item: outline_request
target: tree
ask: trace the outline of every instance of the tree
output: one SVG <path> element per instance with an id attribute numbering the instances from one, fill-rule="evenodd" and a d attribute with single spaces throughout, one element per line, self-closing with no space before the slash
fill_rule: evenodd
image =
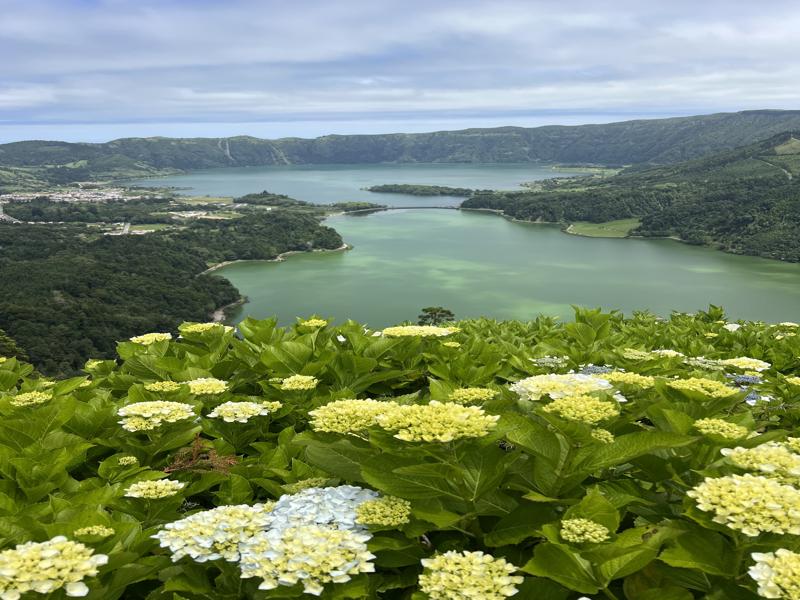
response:
<path id="1" fill-rule="evenodd" d="M 432 307 L 426 307 L 421 309 L 421 313 L 418 317 L 418 325 L 439 325 L 446 322 L 451 322 L 455 320 L 455 314 L 450 310 L 440 306 L 436 306 Z"/>

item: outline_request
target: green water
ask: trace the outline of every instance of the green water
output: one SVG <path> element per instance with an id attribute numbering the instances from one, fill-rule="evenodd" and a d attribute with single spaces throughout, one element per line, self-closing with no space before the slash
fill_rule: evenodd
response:
<path id="1" fill-rule="evenodd" d="M 283 323 L 315 312 L 341 320 L 352 317 L 378 327 L 417 317 L 420 307 L 435 305 L 447 306 L 460 317 L 530 318 L 540 313 L 569 317 L 571 304 L 621 309 L 628 312 L 645 308 L 666 316 L 671 310 L 694 311 L 712 303 L 726 307 L 731 317 L 771 321 L 800 320 L 800 265 L 732 255 L 666 240 L 595 239 L 566 235 L 553 226 L 513 223 L 495 215 L 445 210 L 399 210 L 368 215 L 335 217 L 328 221 L 354 250 L 331 254 L 296 255 L 281 263 L 258 262 L 233 264 L 216 272 L 228 278 L 250 300 L 234 318 L 278 316 Z M 405 164 L 401 165 L 335 165 L 237 168 L 200 171 L 173 177 L 143 180 L 141 184 L 183 187 L 185 193 L 218 196 L 238 196 L 264 189 L 319 203 L 366 199 L 396 206 L 457 205 L 461 198 L 432 198 L 368 193 L 361 188 L 381 183 L 413 183 L 489 189 L 514 189 L 521 183 L 559 174 L 544 165 Z"/>
<path id="2" fill-rule="evenodd" d="M 569 317 L 572 304 L 622 309 L 626 312 L 646 308 L 663 315 L 673 310 L 692 311 L 714 304 L 724 305 L 732 317 L 772 321 L 800 320 L 800 265 L 732 255 L 667 240 L 598 239 L 566 235 L 553 226 L 514 223 L 494 215 L 452 210 L 399 210 L 363 216 L 340 216 L 328 220 L 354 248 L 344 253 L 294 255 L 281 263 L 256 262 L 232 264 L 216 272 L 230 280 L 250 300 L 234 318 L 278 316 L 283 323 L 315 313 L 341 320 L 350 317 L 377 327 L 415 318 L 423 306 L 440 305 L 450 308 L 459 317 L 531 318 L 540 313 Z"/>

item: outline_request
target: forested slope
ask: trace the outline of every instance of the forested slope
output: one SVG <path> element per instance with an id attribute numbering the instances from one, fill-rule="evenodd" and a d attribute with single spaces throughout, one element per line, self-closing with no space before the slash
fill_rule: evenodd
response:
<path id="1" fill-rule="evenodd" d="M 231 221 L 195 222 L 185 229 L 139 236 L 102 236 L 81 225 L 18 225 L 0 224 L 0 281 L 4 282 L 0 306 L 0 326 L 25 349 L 36 366 L 48 373 L 71 373 L 90 356 L 107 356 L 114 350 L 115 342 L 145 330 L 172 330 L 183 320 L 205 321 L 216 308 L 237 300 L 240 294 L 226 279 L 213 276 L 197 276 L 213 263 L 237 259 L 268 259 L 288 250 L 333 249 L 342 245 L 341 237 L 332 229 L 321 225 L 314 216 L 274 211 Z"/>
<path id="2" fill-rule="evenodd" d="M 127 138 L 100 144 L 30 141 L 0 145 L 0 165 L 11 169 L 0 172 L 0 186 L 29 185 L 32 179 L 56 183 L 168 171 L 221 167 L 293 164 L 327 164 L 405 162 L 466 162 L 475 163 L 542 162 L 585 163 L 619 165 L 639 163 L 672 163 L 751 143 L 781 132 L 800 128 L 800 111 L 771 111 L 763 110 L 663 119 L 628 121 L 601 125 L 551 126 L 532 128 L 507 127 L 412 134 L 352 135 L 330 135 L 313 139 L 291 138 L 268 140 L 250 137 L 174 139 L 168 138 Z"/>
<path id="3" fill-rule="evenodd" d="M 695 160 L 662 167 L 630 168 L 611 178 L 590 180 L 576 178 L 566 182 L 553 182 L 549 190 L 519 192 L 498 192 L 478 194 L 463 203 L 462 207 L 498 210 L 511 217 L 524 220 L 568 223 L 576 221 L 602 222 L 635 217 L 641 219 L 641 226 L 632 234 L 650 237 L 674 236 L 691 243 L 716 245 L 729 252 L 757 255 L 789 261 L 800 261 L 800 155 L 800 133 L 784 133 L 759 143 Z"/>

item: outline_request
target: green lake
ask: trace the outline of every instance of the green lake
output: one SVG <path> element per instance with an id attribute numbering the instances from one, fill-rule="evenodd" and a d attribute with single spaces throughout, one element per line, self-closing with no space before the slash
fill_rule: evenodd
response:
<path id="1" fill-rule="evenodd" d="M 406 209 L 375 213 L 365 216 L 337 216 L 327 220 L 353 248 L 347 252 L 293 255 L 283 262 L 246 262 L 229 265 L 215 272 L 229 279 L 250 301 L 233 318 L 278 316 L 283 324 L 314 313 L 340 321 L 350 317 L 378 327 L 416 318 L 420 308 L 437 304 L 452 309 L 459 318 L 481 316 L 528 319 L 540 313 L 570 317 L 572 304 L 630 311 L 645 309 L 667 316 L 672 310 L 691 312 L 715 304 L 724 306 L 731 317 L 771 321 L 800 320 L 800 265 L 740 256 L 666 240 L 586 238 L 564 234 L 556 226 L 516 223 L 491 214 L 452 210 L 422 210 Z M 187 194 L 238 195 L 264 189 L 319 203 L 366 199 L 401 206 L 442 205 L 442 199 L 370 194 L 359 188 L 378 183 L 424 183 L 480 188 L 514 188 L 517 183 L 554 175 L 547 167 L 524 165 L 362 165 L 357 166 L 277 167 L 207 171 L 145 182 L 149 185 L 171 185 L 191 188 Z"/>

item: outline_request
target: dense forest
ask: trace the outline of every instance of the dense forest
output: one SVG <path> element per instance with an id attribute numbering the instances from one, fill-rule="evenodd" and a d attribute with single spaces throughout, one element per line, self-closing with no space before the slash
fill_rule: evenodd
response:
<path id="1" fill-rule="evenodd" d="M 156 223 L 172 223 L 172 217 L 166 212 L 177 209 L 175 204 L 168 199 L 159 198 L 135 200 L 123 200 L 103 202 L 52 202 L 46 196 L 26 202 L 13 202 L 4 205 L 4 213 L 22 221 L 75 222 L 88 223 L 107 222 Z M 190 207 L 197 210 L 197 205 Z"/>
<path id="2" fill-rule="evenodd" d="M 181 230 L 138 236 L 98 236 L 82 225 L 18 225 L 0 224 L 0 280 L 14 284 L 5 286 L 0 302 L 0 327 L 23 348 L 41 370 L 49 374 L 69 373 L 79 369 L 87 358 L 109 356 L 114 352 L 115 342 L 146 331 L 171 331 L 183 320 L 207 321 L 212 310 L 239 299 L 239 293 L 227 280 L 214 276 L 197 276 L 212 263 L 236 259 L 267 259 L 289 250 L 329 249 L 342 246 L 341 237 L 332 229 L 321 225 L 314 216 L 282 211 L 270 211 L 228 221 L 198 221 Z"/>
<path id="3" fill-rule="evenodd" d="M 286 195 L 273 193 L 265 190 L 261 192 L 248 194 L 235 199 L 235 204 L 248 204 L 258 206 L 264 206 L 301 209 L 312 209 L 317 211 L 321 214 L 330 211 L 335 211 L 348 212 L 358 210 L 380 209 L 386 207 L 384 205 L 362 201 L 339 202 L 330 204 L 322 205 L 296 199 Z"/>
<path id="4" fill-rule="evenodd" d="M 467 197 L 473 195 L 476 191 L 467 188 L 432 185 L 408 184 L 383 184 L 369 187 L 367 190 L 374 193 L 388 193 L 405 194 L 419 196 L 446 196 Z"/>
<path id="5" fill-rule="evenodd" d="M 800 111 L 758 110 L 677 118 L 629 121 L 598 125 L 490 128 L 411 134 L 354 135 L 331 135 L 313 139 L 289 138 L 267 140 L 250 137 L 173 139 L 167 138 L 126 138 L 100 144 L 30 141 L 0 144 L 0 189 L 29 188 L 43 183 L 62 184 L 77 181 L 131 177 L 203 168 L 295 164 L 326 164 L 412 162 L 476 162 L 495 163 L 532 162 L 609 165 L 644 163 L 668 164 L 751 143 L 781 132 L 800 128 Z"/>
<path id="6" fill-rule="evenodd" d="M 601 222 L 635 217 L 641 219 L 641 226 L 631 234 L 652 237 L 673 236 L 690 243 L 713 245 L 730 252 L 763 256 L 788 261 L 800 261 L 800 149 L 800 134 L 785 133 L 754 145 L 671 166 L 627 169 L 618 175 L 603 179 L 582 180 L 577 178 L 545 191 L 477 193 L 461 205 L 465 208 L 497 210 L 508 216 L 523 220 L 567 223 L 575 221 Z"/>

